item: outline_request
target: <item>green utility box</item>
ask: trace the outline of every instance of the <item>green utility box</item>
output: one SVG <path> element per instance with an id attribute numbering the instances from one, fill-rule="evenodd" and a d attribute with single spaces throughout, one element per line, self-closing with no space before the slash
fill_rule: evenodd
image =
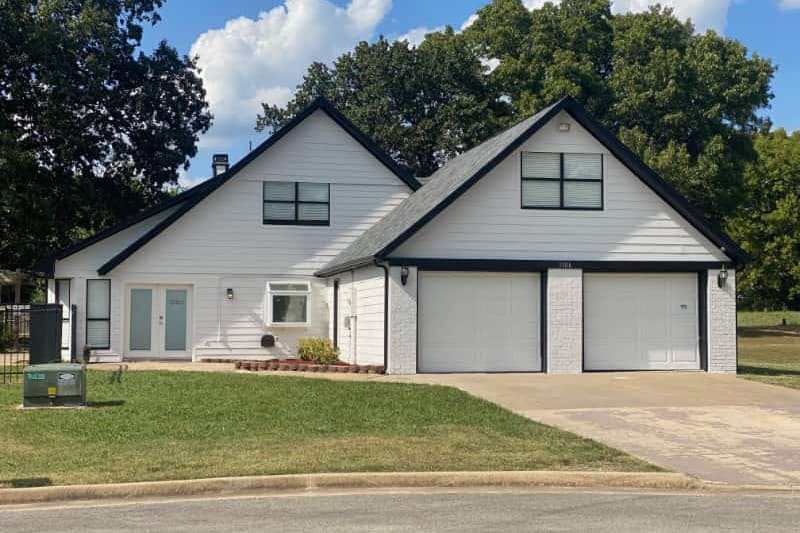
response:
<path id="1" fill-rule="evenodd" d="M 28 366 L 23 370 L 24 378 L 24 390 L 23 407 L 58 406 L 71 406 L 75 407 L 84 405 L 86 380 L 85 371 L 82 365 L 74 363 L 52 363 Z"/>

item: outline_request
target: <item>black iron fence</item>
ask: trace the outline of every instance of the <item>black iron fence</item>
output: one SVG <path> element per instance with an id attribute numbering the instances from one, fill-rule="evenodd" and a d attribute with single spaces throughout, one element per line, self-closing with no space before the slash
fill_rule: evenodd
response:
<path id="1" fill-rule="evenodd" d="M 70 309 L 64 309 L 58 304 L 40 304 L 38 305 L 14 305 L 0 306 L 0 384 L 22 383 L 23 369 L 28 365 L 61 361 L 64 352 L 74 359 L 74 306 Z"/>
<path id="2" fill-rule="evenodd" d="M 22 383 L 22 370 L 29 364 L 30 354 L 30 306 L 24 305 L 9 305 L 0 307 L 0 383 L 5 384 Z"/>

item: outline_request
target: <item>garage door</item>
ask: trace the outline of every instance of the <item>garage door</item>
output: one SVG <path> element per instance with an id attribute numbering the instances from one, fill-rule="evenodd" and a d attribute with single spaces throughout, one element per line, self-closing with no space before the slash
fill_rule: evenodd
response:
<path id="1" fill-rule="evenodd" d="M 584 370 L 649 370 L 700 369 L 698 344 L 698 278 L 696 274 L 584 274 Z"/>
<path id="2" fill-rule="evenodd" d="M 541 371 L 540 342 L 540 278 L 536 273 L 427 272 L 420 274 L 419 289 L 419 372 L 478 372 Z"/>

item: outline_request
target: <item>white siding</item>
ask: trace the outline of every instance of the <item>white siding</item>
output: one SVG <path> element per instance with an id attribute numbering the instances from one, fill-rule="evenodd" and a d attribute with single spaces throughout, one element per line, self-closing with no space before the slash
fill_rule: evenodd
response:
<path id="1" fill-rule="evenodd" d="M 295 353 L 297 338 L 329 335 L 330 293 L 328 281 L 314 278 L 312 274 L 410 194 L 410 189 L 324 113 L 318 111 L 243 169 L 231 180 L 206 198 L 158 236 L 136 252 L 109 274 L 112 281 L 112 348 L 108 353 L 121 355 L 124 347 L 124 294 L 128 285 L 135 283 L 185 284 L 193 287 L 192 337 L 194 358 L 223 356 L 242 357 L 289 355 Z M 327 227 L 264 225 L 262 221 L 262 183 L 267 180 L 324 182 L 331 184 L 331 225 Z M 266 282 L 276 280 L 309 281 L 312 285 L 310 308 L 311 324 L 307 327 L 272 327 L 265 325 Z M 56 265 L 56 277 L 79 277 L 75 295 L 79 310 L 79 350 L 83 345 L 83 293 L 86 277 L 96 277 L 96 269 L 126 245 L 102 242 Z M 278 337 L 275 349 L 260 348 L 260 339 L 267 332 Z M 226 300 L 226 288 L 234 289 L 234 300 Z"/>
<path id="2" fill-rule="evenodd" d="M 523 144 L 521 148 L 502 162 L 392 254 L 397 257 L 507 259 L 648 261 L 663 260 L 694 261 L 719 261 L 727 259 L 720 251 L 615 158 L 598 141 L 567 114 L 562 112 Z M 598 211 L 521 209 L 520 202 L 520 151 L 547 152 L 604 153 L 604 210 Z M 558 124 L 564 122 L 572 124 L 569 132 L 558 131 Z"/>
<path id="3" fill-rule="evenodd" d="M 384 287 L 385 275 L 383 269 L 376 267 L 367 267 L 342 274 L 340 278 L 339 296 L 338 339 L 342 360 L 358 364 L 382 365 L 384 353 Z M 345 319 L 349 315 L 351 328 L 345 328 Z"/>

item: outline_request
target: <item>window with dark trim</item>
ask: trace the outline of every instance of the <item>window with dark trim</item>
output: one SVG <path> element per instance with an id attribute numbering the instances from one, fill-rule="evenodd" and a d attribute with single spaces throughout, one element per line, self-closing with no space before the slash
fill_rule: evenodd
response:
<path id="1" fill-rule="evenodd" d="M 69 337 L 71 293 L 71 279 L 55 279 L 55 303 L 62 305 L 62 349 L 69 349 L 70 338 Z"/>
<path id="2" fill-rule="evenodd" d="M 95 349 L 110 349 L 110 315 L 111 281 L 106 279 L 88 279 L 86 283 L 86 346 Z"/>
<path id="3" fill-rule="evenodd" d="M 603 194 L 603 154 L 561 153 L 521 152 L 521 208 L 547 209 L 602 210 L 604 201 Z"/>
<path id="4" fill-rule="evenodd" d="M 330 222 L 330 185 L 326 183 L 265 181 L 263 185 L 263 224 L 292 225 L 313 225 L 328 226 Z"/>

